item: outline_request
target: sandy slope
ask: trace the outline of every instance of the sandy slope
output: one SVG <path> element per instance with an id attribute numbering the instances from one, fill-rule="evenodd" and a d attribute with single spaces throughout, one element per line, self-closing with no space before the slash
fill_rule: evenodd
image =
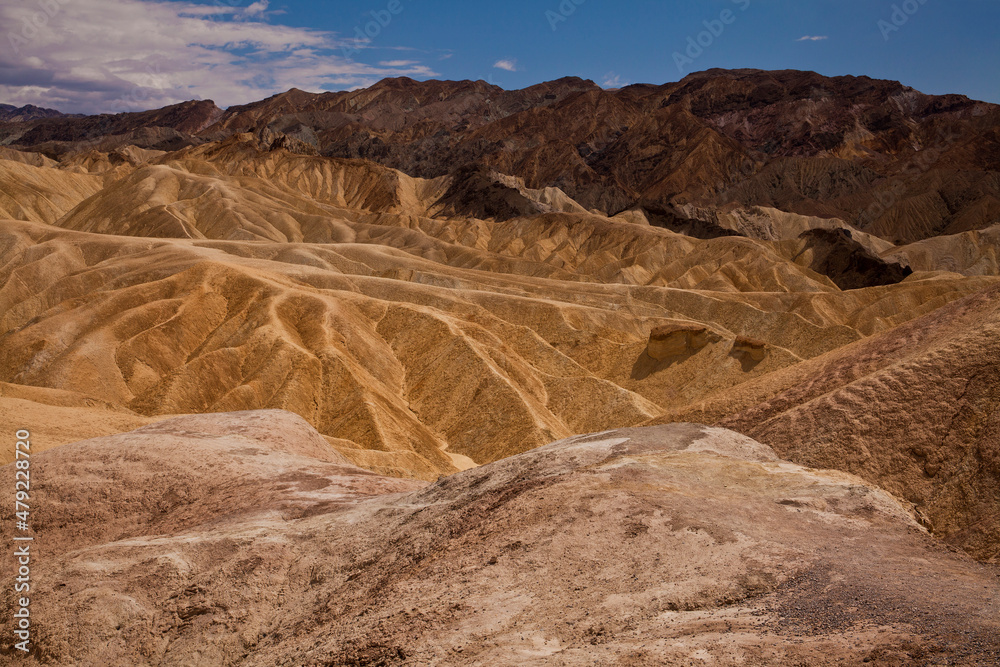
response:
<path id="1" fill-rule="evenodd" d="M 917 281 L 867 290 L 764 294 L 619 285 L 576 280 L 556 280 L 461 266 L 462 258 L 432 260 L 373 242 L 326 245 L 135 239 L 64 231 L 38 224 L 3 222 L 4 253 L 2 266 L 0 376 L 4 382 L 72 391 L 145 416 L 265 408 L 285 408 L 305 417 L 355 462 L 388 473 L 429 477 L 455 469 L 442 447 L 482 464 L 573 433 L 637 424 L 665 411 L 872 334 L 975 290 L 990 278 Z M 654 361 L 645 354 L 649 331 L 664 320 L 706 322 L 719 334 L 715 345 L 678 359 Z M 769 343 L 765 360 L 746 368 L 731 350 L 739 335 Z M 717 274 L 742 275 L 719 259 Z M 614 236 L 601 236 L 609 253 Z M 381 227 L 389 237 L 400 229 Z"/>
<path id="2" fill-rule="evenodd" d="M 0 206 L 0 218 L 31 220 L 48 223 L 54 222 L 87 198 L 99 192 L 104 182 L 99 176 L 72 173 L 44 162 L 38 166 L 29 163 L 10 159 L 5 154 L 0 154 Z"/>
<path id="3" fill-rule="evenodd" d="M 632 222 L 583 213 L 541 213 L 500 221 L 442 215 L 439 203 L 452 186 L 448 179 L 418 179 L 365 161 L 325 159 L 266 149 L 258 137 L 238 134 L 224 141 L 170 153 L 125 148 L 112 155 L 92 152 L 32 165 L 8 160 L 5 182 L 27 184 L 42 179 L 69 194 L 81 177 L 94 179 L 96 192 L 58 215 L 39 209 L 25 222 L 0 222 L 0 381 L 73 392 L 131 417 L 279 407 L 301 414 L 353 461 L 383 473 L 431 479 L 456 467 L 488 462 L 575 433 L 631 425 L 904 322 L 989 284 L 994 278 L 933 274 L 884 287 L 841 292 L 828 277 L 811 270 L 783 239 L 730 237 L 702 240 Z M 717 335 L 712 345 L 675 359 L 654 360 L 645 353 L 648 334 L 657 324 L 679 320 L 708 325 Z M 746 365 L 733 346 L 740 337 L 764 342 L 764 358 Z M 529 191 L 511 180 L 520 195 L 548 207 L 556 194 Z M 777 225 L 813 225 L 772 211 Z M 78 423 L 107 422 L 99 413 Z M 52 433 L 50 442 L 65 442 L 68 434 Z M 83 428 L 80 437 L 110 432 Z"/>
<path id="4" fill-rule="evenodd" d="M 915 504 L 924 521 L 939 536 L 982 558 L 997 558 L 1000 547 L 1000 525 L 998 521 L 1000 477 L 1000 431 L 997 427 L 1000 374 L 996 362 L 1000 349 L 1000 291 L 995 285 L 894 329 L 851 344 L 728 391 L 721 392 L 698 405 L 654 420 L 688 419 L 731 427 L 773 446 L 782 456 L 806 465 L 837 468 L 853 472 Z"/>
<path id="5" fill-rule="evenodd" d="M 72 442 L 131 430 L 150 423 L 154 419 L 139 415 L 127 409 L 94 399 L 76 392 L 11 384 L 0 381 L 0 421 L 8 426 L 13 433 L 21 429 L 29 429 L 34 441 L 33 451 L 40 451 Z M 0 465 L 14 461 L 14 449 L 11 444 L 0 449 Z"/>

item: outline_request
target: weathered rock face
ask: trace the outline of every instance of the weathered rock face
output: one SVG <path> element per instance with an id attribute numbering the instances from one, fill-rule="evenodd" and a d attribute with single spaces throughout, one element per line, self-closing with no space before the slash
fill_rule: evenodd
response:
<path id="1" fill-rule="evenodd" d="M 740 236 L 739 232 L 722 227 L 710 221 L 688 218 L 674 211 L 655 205 L 651 208 L 643 208 L 639 210 L 650 225 L 670 230 L 693 238 L 706 239 L 711 239 L 723 237 Z"/>
<path id="2" fill-rule="evenodd" d="M 766 358 L 767 354 L 767 343 L 756 339 L 740 336 L 735 339 L 731 348 L 730 355 L 739 361 L 744 371 L 752 370 L 758 364 Z"/>
<path id="3" fill-rule="evenodd" d="M 765 342 L 754 339 L 740 336 L 733 343 L 733 351 L 746 356 L 753 361 L 761 361 L 766 357 L 767 346 Z"/>
<path id="4" fill-rule="evenodd" d="M 844 290 L 878 286 L 897 283 L 913 273 L 911 268 L 897 263 L 886 261 L 870 251 L 853 239 L 850 230 L 813 229 L 802 233 L 800 239 L 803 243 L 800 254 L 809 258 L 806 266 L 831 278 L 838 287 Z"/>
<path id="5" fill-rule="evenodd" d="M 340 462 L 303 420 L 284 412 L 266 411 L 173 419 L 129 433 L 67 445 L 32 457 L 38 560 L 46 565 L 31 599 L 39 650 L 20 659 L 25 665 L 70 664 L 355 665 L 594 664 L 630 655 L 646 664 L 683 664 L 694 658 L 705 664 L 914 664 L 918 660 L 985 665 L 1000 659 L 1000 609 L 995 572 L 935 543 L 892 496 L 845 473 L 808 469 L 779 460 L 770 448 L 731 431 L 688 424 L 620 430 L 569 439 L 428 484 L 381 477 Z M 0 613 L 10 618 L 13 599 L 2 596 Z M 0 574 L 8 577 L 12 559 L 0 561 Z M 10 523 L 12 507 L 3 506 L 0 520 Z"/>
<path id="6" fill-rule="evenodd" d="M 719 340 L 719 336 L 705 327 L 692 324 L 674 323 L 656 326 L 650 333 L 646 353 L 655 360 L 664 360 L 674 357 L 694 353 L 706 346 L 711 342 Z"/>
<path id="7" fill-rule="evenodd" d="M 480 167 L 469 166 L 458 170 L 444 195 L 435 204 L 443 215 L 459 217 L 472 217 L 502 221 L 543 212 L 542 207 L 514 188 L 508 186 L 498 180 L 492 171 Z"/>

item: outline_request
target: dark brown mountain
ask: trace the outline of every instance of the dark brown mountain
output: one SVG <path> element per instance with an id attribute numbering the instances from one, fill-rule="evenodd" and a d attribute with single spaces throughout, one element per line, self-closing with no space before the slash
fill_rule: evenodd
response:
<path id="1" fill-rule="evenodd" d="M 345 158 L 364 158 L 421 178 L 481 170 L 517 177 L 530 189 L 558 188 L 585 207 L 610 214 L 637 207 L 666 212 L 683 221 L 707 216 L 700 211 L 765 206 L 804 215 L 841 219 L 854 227 L 897 244 L 988 227 L 1000 221 L 1000 107 L 956 95 L 928 96 L 897 82 L 850 76 L 830 77 L 803 71 L 709 70 L 666 85 L 634 85 L 618 90 L 603 90 L 588 80 L 566 78 L 510 92 L 482 81 L 423 81 L 390 78 L 363 90 L 315 94 L 294 89 L 259 102 L 220 110 L 210 101 L 190 102 L 149 112 L 0 124 L 0 141 L 53 155 L 76 149 L 78 141 L 107 151 L 129 143 L 168 150 L 247 131 L 276 138 L 288 150 Z"/>
<path id="2" fill-rule="evenodd" d="M 223 112 L 210 100 L 184 102 L 155 110 L 135 113 L 105 114 L 86 116 L 45 118 L 26 123 L 0 123 L 0 143 L 12 144 L 17 147 L 27 147 L 54 157 L 82 150 L 100 149 L 109 150 L 130 144 L 146 148 L 170 150 L 201 142 L 195 135 L 217 119 Z"/>
<path id="3" fill-rule="evenodd" d="M 0 122 L 24 122 L 38 119 L 47 118 L 62 117 L 67 115 L 53 109 L 43 108 L 32 105 L 26 105 L 21 107 L 17 107 L 7 104 L 0 104 Z"/>
<path id="4" fill-rule="evenodd" d="M 897 263 L 887 262 L 870 251 L 853 239 L 850 230 L 813 229 L 802 233 L 800 237 L 805 243 L 802 253 L 811 253 L 810 268 L 831 278 L 838 287 L 845 290 L 899 283 L 913 272 L 910 268 Z"/>

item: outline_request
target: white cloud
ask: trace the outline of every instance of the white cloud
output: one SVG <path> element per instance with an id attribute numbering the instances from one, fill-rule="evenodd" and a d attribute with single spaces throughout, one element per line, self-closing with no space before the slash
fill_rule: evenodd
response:
<path id="1" fill-rule="evenodd" d="M 263 0 L 258 2 L 254 2 L 248 6 L 243 10 L 242 15 L 249 17 L 262 15 L 266 11 L 269 4 L 267 0 Z"/>
<path id="2" fill-rule="evenodd" d="M 621 88 L 630 84 L 620 76 L 610 71 L 610 73 L 606 74 L 601 86 L 606 89 L 612 89 Z"/>
<path id="3" fill-rule="evenodd" d="M 294 87 L 310 90 L 363 87 L 387 76 L 433 77 L 436 73 L 415 61 L 392 61 L 371 65 L 352 60 L 360 49 L 353 36 L 340 37 L 332 32 L 267 23 L 268 1 L 258 0 L 245 7 L 153 0 L 76 0 L 50 3 L 56 8 L 50 16 L 40 11 L 41 3 L 0 3 L 0 73 L 0 102 L 18 105 L 33 104 L 73 112 L 97 113 L 148 109 L 198 98 L 212 98 L 221 106 L 251 102 Z M 47 18 L 41 28 L 31 22 L 41 15 Z"/>
<path id="4" fill-rule="evenodd" d="M 493 65 L 494 68 L 503 70 L 513 72 L 517 71 L 516 59 L 502 59 L 497 61 Z"/>
<path id="5" fill-rule="evenodd" d="M 800 42 L 803 41 L 819 41 L 828 39 L 828 36 L 813 36 L 807 35 L 795 40 Z"/>

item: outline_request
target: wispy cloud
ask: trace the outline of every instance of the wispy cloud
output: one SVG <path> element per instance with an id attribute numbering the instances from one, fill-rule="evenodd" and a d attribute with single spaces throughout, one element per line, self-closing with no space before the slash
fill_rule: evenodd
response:
<path id="1" fill-rule="evenodd" d="M 619 75 L 615 74 L 614 72 L 606 74 L 601 86 L 604 88 L 609 89 L 621 88 L 629 84 L 630 82 L 625 80 Z"/>
<path id="2" fill-rule="evenodd" d="M 503 59 L 496 61 L 493 65 L 494 68 L 503 70 L 513 72 L 517 71 L 517 64 L 515 59 Z"/>
<path id="3" fill-rule="evenodd" d="M 805 41 L 818 41 L 827 40 L 829 36 L 814 36 L 806 35 L 796 40 L 796 41 L 800 42 Z"/>
<path id="4" fill-rule="evenodd" d="M 223 106 L 249 102 L 295 87 L 312 90 L 357 88 L 389 76 L 433 77 L 437 73 L 415 60 L 388 60 L 372 66 L 343 56 L 340 47 L 354 38 L 316 29 L 292 27 L 268 22 L 273 15 L 266 0 L 257 0 L 242 8 L 220 3 L 210 5 L 160 0 L 77 0 L 59 4 L 44 26 L 22 32 L 23 25 L 32 23 L 38 4 L 0 2 L 0 23 L 5 29 L 0 61 L 0 102 L 21 105 L 30 103 L 72 112 L 111 112 L 147 109 L 199 98 L 211 98 Z"/>
<path id="5" fill-rule="evenodd" d="M 267 0 L 261 0 L 263 1 L 254 2 L 249 5 L 243 10 L 242 15 L 246 17 L 258 17 L 264 15 L 268 7 L 269 3 Z"/>

